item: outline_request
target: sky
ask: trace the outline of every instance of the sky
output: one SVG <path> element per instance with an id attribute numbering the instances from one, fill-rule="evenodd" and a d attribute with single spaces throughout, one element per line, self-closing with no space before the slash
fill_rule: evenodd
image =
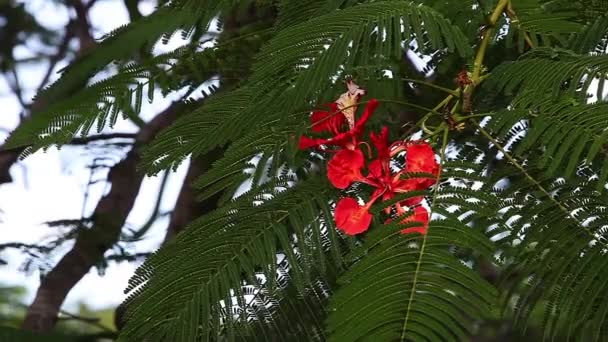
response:
<path id="1" fill-rule="evenodd" d="M 94 210 L 97 201 L 111 188 L 104 182 L 100 182 L 91 187 L 86 203 L 83 196 L 90 172 L 87 166 L 92 160 L 82 147 L 63 146 L 60 150 L 52 148 L 45 152 L 38 152 L 14 166 L 10 171 L 14 182 L 0 186 L 0 243 L 12 242 L 35 243 L 47 240 L 56 234 L 55 228 L 49 228 L 43 222 L 60 219 L 79 219 L 84 211 L 86 217 Z M 104 277 L 98 275 L 95 269 L 91 270 L 70 292 L 64 304 L 64 309 L 74 310 L 81 301 L 96 309 L 118 305 L 124 298 L 123 290 L 137 265 L 129 263 L 112 264 L 106 269 Z M 40 276 L 38 271 L 27 274 L 19 270 L 27 256 L 17 250 L 5 250 L 0 257 L 9 262 L 8 266 L 0 266 L 0 286 L 14 285 L 25 286 L 28 290 L 26 305 L 33 300 Z M 91 10 L 89 19 L 95 29 L 93 33 L 96 38 L 128 22 L 128 15 L 121 0 L 105 0 L 96 2 Z M 127 226 L 136 228 L 141 226 L 149 219 L 159 191 L 161 175 L 154 177 L 147 177 L 144 181 L 134 207 L 127 219 Z M 51 29 L 61 29 L 67 24 L 70 13 L 62 5 L 58 6 L 47 0 L 24 1 L 30 13 L 34 13 L 42 24 Z M 2 111 L 0 118 L 0 140 L 4 140 L 9 132 L 17 126 L 21 109 L 19 103 L 12 94 L 4 78 L 0 77 L 0 107 Z M 167 212 L 173 208 L 187 168 L 187 161 L 174 173 L 170 175 L 161 206 L 160 212 Z M 157 221 L 145 237 L 131 252 L 147 252 L 155 250 L 164 237 L 168 217 Z M 36 88 L 42 77 L 47 65 L 30 65 L 17 70 L 25 88 Z M 141 116 L 146 121 L 178 98 L 177 94 L 164 99 L 158 94 L 152 104 L 144 103 Z M 134 133 L 138 130 L 131 122 L 121 121 L 114 128 L 114 132 Z M 145 15 L 153 11 L 155 3 L 143 1 L 140 5 L 140 11 Z M 175 39 L 160 49 L 165 50 L 184 44 L 179 34 Z M 71 247 L 72 243 L 65 245 L 50 263 L 54 265 L 65 252 Z M 17 58 L 27 57 L 29 53 L 25 47 L 16 51 Z M 94 179 L 105 179 L 108 169 L 95 175 Z M 25 93 L 25 99 L 31 99 L 35 93 L 31 89 Z M 66 63 L 60 63 L 56 69 L 64 67 Z"/>

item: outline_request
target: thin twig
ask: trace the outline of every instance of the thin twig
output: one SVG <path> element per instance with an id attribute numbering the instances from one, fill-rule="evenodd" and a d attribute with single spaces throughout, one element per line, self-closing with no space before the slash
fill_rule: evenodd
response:
<path id="1" fill-rule="evenodd" d="M 59 319 L 70 319 L 75 320 L 92 325 L 103 330 L 103 331 L 108 332 L 115 333 L 115 331 L 111 329 L 100 323 L 99 324 L 100 318 L 94 317 L 86 317 L 71 313 L 66 311 L 62 309 L 63 310 L 59 310 L 59 313 L 68 317 L 59 317 Z"/>
<path id="2" fill-rule="evenodd" d="M 168 171 L 165 171 L 162 178 L 159 190 L 154 209 L 153 208 L 152 214 L 144 225 L 131 235 L 124 241 L 133 242 L 140 240 L 147 232 L 161 215 L 160 208 L 164 195 L 170 174 L 172 174 Z"/>
<path id="3" fill-rule="evenodd" d="M 52 74 L 52 72 L 55 68 L 58 62 L 62 60 L 65 56 L 68 50 L 70 40 L 73 38 L 74 34 L 72 28 L 73 24 L 74 23 L 70 22 L 67 27 L 63 40 L 58 48 L 57 53 L 50 57 L 49 62 L 49 66 L 38 87 L 37 88 L 36 93 L 39 93 L 43 88 L 49 81 Z"/>
<path id="4" fill-rule="evenodd" d="M 7 82 L 12 91 L 16 97 L 18 101 L 23 108 L 27 108 L 28 106 L 23 97 L 23 92 L 20 83 L 18 75 L 16 71 L 16 67 L 13 67 L 10 74 L 13 78 L 11 79 L 7 77 Z"/>
<path id="5" fill-rule="evenodd" d="M 518 24 L 518 28 L 523 31 L 525 41 L 528 44 L 530 48 L 534 48 L 534 45 L 528 32 L 522 29 L 521 25 L 519 24 L 519 20 L 512 6 L 513 5 L 510 1 L 507 7 L 506 12 L 512 23 L 516 23 Z"/>
<path id="6" fill-rule="evenodd" d="M 68 143 L 71 145 L 85 145 L 94 142 L 102 140 L 119 139 L 135 139 L 137 134 L 131 133 L 111 133 L 109 134 L 103 134 L 87 136 L 87 137 L 74 138 Z"/>
<path id="7" fill-rule="evenodd" d="M 480 133 L 490 141 L 499 151 L 503 153 L 506 159 L 519 171 L 535 186 L 551 201 L 564 213 L 566 217 L 572 220 L 586 232 L 587 232 L 593 240 L 597 238 L 593 232 L 586 227 L 572 215 L 572 210 L 567 208 L 553 196 L 550 193 L 541 183 L 529 174 L 522 164 L 517 161 L 495 138 L 473 119 L 469 120 L 476 126 Z M 604 246 L 608 247 L 608 244 L 604 242 Z"/>
<path id="8" fill-rule="evenodd" d="M 420 272 L 420 269 L 428 238 L 428 234 L 430 227 L 427 228 L 427 233 L 423 235 L 423 239 L 418 259 L 417 259 L 412 286 L 409 298 L 401 334 L 401 341 L 405 341 L 405 337 L 410 314 L 416 291 L 416 288 Z M 436 186 L 434 190 L 429 215 L 432 215 L 434 209 L 437 201 L 436 201 L 439 190 L 439 183 L 442 173 L 446 157 L 446 151 L 448 143 L 448 136 L 449 130 L 445 129 L 443 134 L 442 145 L 440 155 L 441 164 L 436 177 Z"/>
<path id="9" fill-rule="evenodd" d="M 93 37 L 90 32 L 91 26 L 88 19 L 88 12 L 89 8 L 84 5 L 81 0 L 69 0 L 68 3 L 73 7 L 76 12 L 75 29 L 75 35 L 78 37 L 80 44 L 78 55 L 81 55 L 91 48 L 96 45 L 95 39 Z"/>

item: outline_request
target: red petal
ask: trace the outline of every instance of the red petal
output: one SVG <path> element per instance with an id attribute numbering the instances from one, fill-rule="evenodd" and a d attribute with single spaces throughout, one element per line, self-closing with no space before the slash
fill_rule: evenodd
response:
<path id="1" fill-rule="evenodd" d="M 409 145 L 406 150 L 406 163 L 405 172 L 420 172 L 432 174 L 436 176 L 439 172 L 439 165 L 436 160 L 434 151 L 429 144 L 423 142 Z M 419 190 L 425 189 L 436 183 L 436 179 L 428 178 L 414 178 L 409 181 L 417 183 L 416 189 Z"/>
<path id="2" fill-rule="evenodd" d="M 312 138 L 305 136 L 301 136 L 299 142 L 299 149 L 304 150 L 311 148 L 320 146 L 322 144 L 327 140 L 325 139 L 320 139 Z"/>
<path id="3" fill-rule="evenodd" d="M 363 114 L 357 122 L 352 130 L 343 133 L 335 134 L 335 136 L 329 139 L 314 139 L 306 137 L 301 137 L 300 144 L 300 149 L 305 149 L 326 144 L 336 145 L 342 147 L 352 144 L 356 145 L 356 140 L 354 143 L 352 139 L 357 139 L 362 134 L 365 127 L 365 124 L 375 109 L 378 105 L 378 103 L 374 98 L 368 102 Z M 337 128 L 336 131 L 331 133 L 338 133 Z M 342 115 L 342 116 L 345 121 L 344 115 Z"/>
<path id="4" fill-rule="evenodd" d="M 414 214 L 401 221 L 401 223 L 407 223 L 416 221 L 417 222 L 421 222 L 423 226 L 417 226 L 411 227 L 401 230 L 401 234 L 406 234 L 416 232 L 424 235 L 426 234 L 429 222 L 429 217 L 428 212 L 423 206 L 418 206 L 413 209 L 414 210 Z"/>
<path id="5" fill-rule="evenodd" d="M 360 181 L 364 178 L 361 173 L 361 169 L 364 165 L 364 158 L 363 153 L 358 149 L 353 150 L 341 150 L 335 154 L 328 164 L 327 176 L 330 181 L 336 188 L 343 189 L 347 188 L 352 183 L 356 181 Z"/>
<path id="6" fill-rule="evenodd" d="M 421 172 L 430 173 L 436 175 L 439 169 L 439 166 L 435 158 L 435 154 L 432 148 L 429 144 L 422 142 L 423 143 L 411 144 L 406 148 L 406 172 Z"/>
<path id="7" fill-rule="evenodd" d="M 422 196 L 419 196 L 415 197 L 409 198 L 401 202 L 404 205 L 410 207 L 421 203 L 424 197 Z"/>
<path id="8" fill-rule="evenodd" d="M 435 177 L 432 178 L 428 177 L 419 177 L 415 178 L 410 178 L 403 181 L 406 185 L 398 187 L 401 189 L 406 188 L 410 191 L 417 190 L 423 190 L 427 189 L 433 185 L 437 182 L 437 178 Z M 406 192 L 404 191 L 399 191 L 402 192 Z"/>
<path id="9" fill-rule="evenodd" d="M 361 117 L 357 121 L 355 125 L 351 131 L 355 137 L 359 137 L 363 132 L 366 123 L 375 110 L 379 104 L 376 99 L 370 99 L 367 103 L 363 113 Z"/>
<path id="10" fill-rule="evenodd" d="M 406 193 L 412 191 L 426 190 L 430 186 L 435 183 L 435 179 L 421 178 L 411 178 L 409 179 L 396 181 L 393 185 L 393 191 L 400 193 Z M 407 206 L 412 206 L 418 204 L 423 200 L 423 196 L 416 196 L 418 197 L 409 198 L 401 202 Z M 432 182 L 428 185 L 427 185 L 429 181 Z"/>
<path id="11" fill-rule="evenodd" d="M 315 132 L 319 132 L 328 131 L 329 129 L 329 121 L 328 117 L 332 114 L 330 112 L 322 111 L 316 111 L 311 114 L 310 120 L 312 125 L 312 130 Z"/>
<path id="12" fill-rule="evenodd" d="M 390 158 L 389 150 L 388 145 L 388 129 L 385 125 L 377 136 L 374 132 L 370 132 L 370 139 L 376 148 L 378 153 L 378 157 L 383 159 Z"/>
<path id="13" fill-rule="evenodd" d="M 335 135 L 338 134 L 340 129 L 344 124 L 346 120 L 345 116 L 340 112 L 336 103 L 329 104 L 330 111 L 316 111 L 312 113 L 310 119 L 312 126 L 312 130 L 315 132 L 321 132 L 328 131 Z"/>
<path id="14" fill-rule="evenodd" d="M 383 177 L 382 162 L 377 159 L 370 162 L 367 167 L 368 169 L 368 177 L 372 177 L 379 180 Z"/>
<path id="15" fill-rule="evenodd" d="M 368 229 L 372 219 L 372 215 L 368 212 L 367 208 L 359 205 L 355 199 L 346 197 L 342 199 L 337 203 L 334 216 L 337 227 L 348 235 L 355 235 L 363 232 Z"/>

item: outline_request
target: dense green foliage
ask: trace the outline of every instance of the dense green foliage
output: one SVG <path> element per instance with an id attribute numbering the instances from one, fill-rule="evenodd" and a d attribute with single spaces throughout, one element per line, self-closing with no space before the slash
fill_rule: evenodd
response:
<path id="1" fill-rule="evenodd" d="M 174 1 L 153 14 L 109 35 L 92 54 L 83 57 L 66 70 L 61 79 L 38 95 L 52 98 L 118 62 L 115 75 L 91 84 L 64 101 L 57 102 L 15 131 L 8 142 L 12 146 L 28 146 L 26 152 L 69 141 L 76 134 L 87 134 L 91 128 L 112 125 L 118 115 L 136 117 L 146 96 L 159 88 L 166 94 L 183 87 L 195 88 L 215 76 L 238 75 L 241 79 L 223 82 L 201 102 L 191 104 L 176 123 L 161 133 L 146 149 L 140 169 L 151 175 L 222 146 L 225 154 L 197 182 L 202 198 L 222 193 L 223 201 L 219 209 L 192 222 L 185 231 L 150 257 L 131 279 L 120 338 L 125 341 L 289 340 L 376 341 L 411 340 L 417 341 L 462 340 L 482 333 L 502 318 L 514 323 L 517 335 L 536 334 L 525 327 L 537 328 L 545 339 L 603 340 L 607 334 L 608 283 L 606 251 L 608 155 L 608 105 L 603 95 L 607 72 L 608 20 L 601 2 L 552 0 L 420 1 L 283 0 L 276 3 L 268 1 Z M 382 104 L 369 125 L 371 129 L 387 124 L 396 140 L 419 130 L 443 158 L 440 184 L 424 194 L 434 215 L 427 235 L 400 235 L 401 226 L 375 221 L 367 234 L 347 238 L 334 227 L 332 207 L 341 195 L 325 179 L 325 155 L 297 150 L 297 137 L 309 130 L 308 116 L 312 109 L 337 97 L 347 76 L 352 77 Z M 224 38 L 213 47 L 202 49 L 197 42 L 168 54 L 131 59 L 133 54 L 181 28 L 184 34 L 197 38 L 196 32 L 207 29 L 213 17 L 224 19 L 237 8 L 274 13 L 265 23 L 244 25 L 234 37 Z M 405 51 L 430 58 L 425 70 L 434 72 L 430 78 L 413 68 Z M 258 50 L 250 69 L 237 70 L 239 49 Z M 462 69 L 469 70 L 472 84 L 460 89 L 454 80 Z M 252 180 L 249 191 L 233 199 L 234 192 L 245 180 Z M 465 125 L 457 130 L 446 123 L 445 114 Z M 366 190 L 357 187 L 346 190 L 352 197 Z M 589 93 L 596 95 L 596 102 L 590 104 Z"/>

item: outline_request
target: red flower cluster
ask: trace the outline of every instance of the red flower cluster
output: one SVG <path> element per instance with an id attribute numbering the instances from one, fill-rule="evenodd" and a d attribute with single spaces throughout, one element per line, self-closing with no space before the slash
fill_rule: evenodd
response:
<path id="1" fill-rule="evenodd" d="M 354 120 L 354 114 L 359 98 L 366 93 L 351 81 L 348 81 L 348 92 L 341 95 L 339 100 L 329 106 L 330 111 L 315 111 L 310 118 L 314 132 L 330 132 L 333 137 L 326 139 L 301 136 L 299 149 L 318 148 L 322 145 L 332 145 L 339 148 L 335 150 L 328 150 L 335 153 L 327 165 L 327 178 L 337 189 L 345 189 L 355 182 L 365 183 L 375 188 L 369 200 L 362 206 L 353 198 L 347 197 L 340 200 L 336 206 L 334 216 L 337 227 L 349 235 L 355 235 L 364 232 L 368 229 L 372 219 L 369 209 L 380 197 L 382 201 L 390 200 L 397 194 L 426 189 L 435 184 L 439 169 L 433 150 L 426 142 L 400 141 L 389 144 L 388 137 L 388 128 L 384 127 L 379 134 L 370 133 L 370 139 L 376 150 L 376 158 L 366 163 L 366 158 L 358 145 L 367 143 L 360 140 L 367 121 L 379 104 L 374 98 L 368 101 L 362 115 L 358 120 Z M 412 208 L 413 214 L 402 220 L 402 224 L 413 221 L 424 223 L 419 227 L 413 227 L 401 230 L 406 234 L 414 231 L 425 235 L 429 220 L 429 215 L 426 209 L 420 205 L 423 197 L 415 197 L 393 204 L 397 216 L 405 213 L 407 208 Z M 395 173 L 390 166 L 390 160 L 401 152 L 405 152 L 405 168 Z M 401 179 L 405 173 L 426 173 L 430 176 Z M 352 119 L 343 112 L 347 109 L 352 113 Z M 386 213 L 391 214 L 391 208 L 386 208 Z M 346 109 L 343 103 L 349 103 Z M 364 177 L 364 168 L 367 172 Z"/>

